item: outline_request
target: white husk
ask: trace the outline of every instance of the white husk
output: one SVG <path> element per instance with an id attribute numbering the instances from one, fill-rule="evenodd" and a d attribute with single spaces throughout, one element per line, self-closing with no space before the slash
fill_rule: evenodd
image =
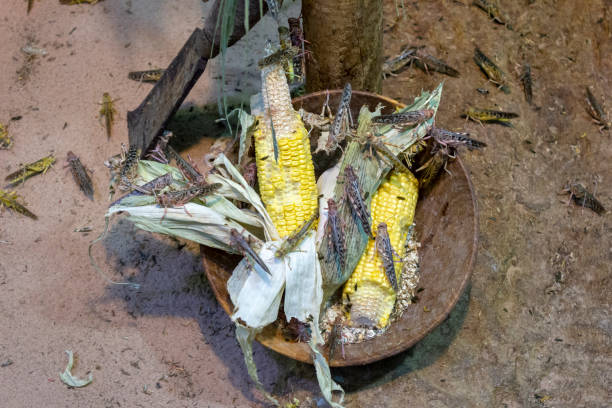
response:
<path id="1" fill-rule="evenodd" d="M 73 351 L 69 350 L 65 350 L 68 356 L 68 362 L 64 372 L 59 374 L 61 381 L 67 385 L 71 387 L 78 388 L 85 387 L 93 381 L 93 376 L 90 372 L 86 379 L 81 379 L 72 375 L 71 371 L 74 363 Z"/>

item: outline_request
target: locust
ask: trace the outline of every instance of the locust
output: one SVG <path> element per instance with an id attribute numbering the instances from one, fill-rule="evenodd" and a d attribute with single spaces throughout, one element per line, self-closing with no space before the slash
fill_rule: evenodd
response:
<path id="1" fill-rule="evenodd" d="M 132 179 L 137 167 L 140 155 L 140 149 L 137 148 L 136 145 L 130 145 L 125 157 L 123 164 L 120 169 L 119 175 L 119 179 L 122 184 L 124 190 L 126 189 L 124 184 L 128 183 Z"/>
<path id="2" fill-rule="evenodd" d="M 419 188 L 424 189 L 431 185 L 436 179 L 441 169 L 445 168 L 448 160 L 449 156 L 443 149 L 437 149 L 434 153 L 432 150 L 432 155 L 429 160 L 418 169 L 415 171 L 418 173 L 422 172 L 419 178 Z"/>
<path id="3" fill-rule="evenodd" d="M 412 126 L 417 125 L 433 117 L 434 113 L 434 109 L 423 109 L 421 110 L 404 112 L 385 115 L 382 115 L 372 118 L 372 123 L 387 124 L 399 125 L 406 126 Z"/>
<path id="4" fill-rule="evenodd" d="M 296 71 L 296 58 L 298 58 L 298 52 L 294 51 L 300 48 L 295 47 L 295 50 L 289 52 L 293 52 L 297 55 L 290 57 L 288 54 L 286 58 L 282 58 L 279 62 L 283 64 L 284 68 L 287 78 L 288 83 L 290 84 L 302 78 L 297 71 L 303 72 L 300 66 Z M 279 38 L 281 50 L 285 51 L 289 50 L 293 48 L 290 36 L 290 29 L 284 26 L 279 26 L 278 28 Z"/>
<path id="5" fill-rule="evenodd" d="M 422 172 L 419 180 L 420 188 L 425 188 L 433 183 L 442 169 L 446 169 L 446 165 L 449 159 L 455 157 L 455 152 L 459 147 L 464 146 L 470 150 L 479 149 L 486 146 L 486 143 L 470 138 L 469 133 L 455 132 L 435 127 L 429 130 L 427 138 L 433 138 L 434 142 L 431 152 L 431 156 L 428 161 L 415 171 Z"/>
<path id="6" fill-rule="evenodd" d="M 344 87 L 341 97 L 340 103 L 333 122 L 329 132 L 328 140 L 326 144 L 326 150 L 329 151 L 336 147 L 341 140 L 340 137 L 347 129 L 354 125 L 350 109 L 350 104 L 352 93 L 352 88 L 349 82 Z"/>
<path id="7" fill-rule="evenodd" d="M 344 170 L 344 174 L 345 178 L 344 183 L 344 197 L 348 202 L 355 216 L 360 222 L 364 231 L 370 238 L 374 239 L 371 228 L 370 214 L 364 200 L 357 176 L 352 166 L 347 165 Z"/>
<path id="8" fill-rule="evenodd" d="M 440 73 L 453 77 L 459 77 L 460 73 L 455 69 L 451 67 L 443 61 L 440 60 L 430 55 L 417 51 L 417 56 L 413 60 L 414 65 L 418 68 L 428 73 L 432 71 Z"/>
<path id="9" fill-rule="evenodd" d="M 532 91 L 532 83 L 531 68 L 529 64 L 524 64 L 522 73 L 520 77 L 523 87 L 526 101 L 530 104 L 532 103 L 533 94 Z"/>
<path id="10" fill-rule="evenodd" d="M 395 76 L 399 72 L 412 63 L 412 62 L 416 56 L 417 48 L 408 46 L 403 48 L 399 55 L 391 59 L 384 62 L 382 69 L 383 79 L 390 75 L 391 76 Z"/>
<path id="11" fill-rule="evenodd" d="M 377 140 L 375 135 L 370 135 L 367 140 L 366 145 L 370 147 L 370 149 L 374 148 L 376 152 L 380 153 L 384 157 L 393 165 L 396 170 L 406 172 L 410 171 L 406 165 L 386 146 L 386 143 L 381 140 Z M 371 156 L 372 154 L 371 150 L 370 152 Z"/>
<path id="12" fill-rule="evenodd" d="M 206 185 L 205 176 L 197 168 L 194 164 L 191 164 L 187 161 L 177 152 L 171 146 L 167 146 L 168 153 L 176 162 L 177 166 L 185 178 L 193 185 Z"/>
<path id="13" fill-rule="evenodd" d="M 390 240 L 386 223 L 383 222 L 378 225 L 375 241 L 375 247 L 382 261 L 382 266 L 392 288 L 397 293 L 399 289 L 395 269 L 395 261 L 393 257 L 394 255 L 399 258 L 399 256 L 392 246 Z"/>
<path id="14" fill-rule="evenodd" d="M 262 59 L 258 62 L 258 68 L 262 69 L 269 66 L 282 63 L 287 60 L 292 61 L 299 53 L 299 49 L 295 47 L 291 46 L 285 49 L 281 48 L 275 52 Z"/>
<path id="15" fill-rule="evenodd" d="M 254 250 L 241 233 L 239 233 L 236 229 L 232 228 L 230 231 L 230 241 L 231 245 L 238 249 L 243 256 L 247 256 L 251 260 L 256 262 L 268 275 L 273 276 L 270 270 L 266 264 Z"/>
<path id="16" fill-rule="evenodd" d="M 507 15 L 501 12 L 498 6 L 496 1 L 491 2 L 487 0 L 474 0 L 473 4 L 487 13 L 492 20 L 497 23 L 505 26 L 512 31 L 512 26 L 509 24 Z"/>
<path id="17" fill-rule="evenodd" d="M 284 325 L 283 330 L 285 336 L 287 336 L 292 340 L 298 342 L 308 342 L 311 338 L 312 334 L 311 333 L 310 325 L 306 323 L 300 321 L 294 317 L 293 317 Z M 286 321 L 286 316 L 282 318 L 281 314 L 285 315 L 284 314 L 281 309 L 279 312 L 279 320 Z"/>
<path id="18" fill-rule="evenodd" d="M 249 186 L 254 187 L 257 180 L 257 167 L 256 162 L 251 162 L 247 164 L 243 167 L 242 173 L 243 177 Z"/>
<path id="19" fill-rule="evenodd" d="M 110 177 L 111 175 L 109 186 L 110 195 L 109 199 L 112 199 L 115 192 L 115 187 L 118 183 L 119 189 L 124 190 L 130 189 L 131 181 L 136 170 L 140 154 L 140 150 L 135 145 L 131 145 L 128 150 L 122 142 L 121 149 L 121 153 L 112 157 L 104 162 L 104 164 L 110 171 Z"/>
<path id="20" fill-rule="evenodd" d="M 161 78 L 165 71 L 165 69 L 151 69 L 153 70 L 136 71 L 132 71 L 128 73 L 128 78 L 139 82 L 154 83 L 158 82 Z"/>
<path id="21" fill-rule="evenodd" d="M 510 92 L 509 88 L 505 83 L 505 74 L 479 49 L 475 47 L 474 61 L 476 63 L 491 82 L 498 86 L 504 93 L 509 94 Z"/>
<path id="22" fill-rule="evenodd" d="M 117 101 L 111 98 L 108 92 L 105 92 L 103 95 L 102 107 L 100 110 L 100 117 L 104 116 L 105 120 L 105 125 L 106 129 L 107 139 L 110 139 L 112 135 L 112 127 L 114 123 L 114 117 L 117 112 L 114 106 L 114 102 Z"/>
<path id="23" fill-rule="evenodd" d="M 165 131 L 155 140 L 155 144 L 153 148 L 147 151 L 145 155 L 146 158 L 165 164 L 168 164 L 169 161 L 166 155 L 166 149 L 168 145 L 169 140 L 173 135 L 173 133 L 169 131 Z"/>
<path id="24" fill-rule="evenodd" d="M 307 42 L 304 37 L 302 26 L 302 21 L 301 16 L 297 18 L 288 18 L 289 32 L 290 39 L 292 46 L 296 48 L 301 50 L 301 55 L 296 56 L 293 61 L 297 77 L 305 78 L 306 68 L 306 54 L 305 43 Z"/>
<path id="25" fill-rule="evenodd" d="M 519 117 L 517 113 L 499 111 L 486 109 L 469 108 L 461 117 L 480 123 L 495 123 L 506 126 L 512 127 L 511 119 Z"/>
<path id="26" fill-rule="evenodd" d="M 12 145 L 13 141 L 8 132 L 8 130 L 6 126 L 1 123 L 0 124 L 0 150 L 5 150 L 9 149 Z"/>
<path id="27" fill-rule="evenodd" d="M 343 327 L 344 327 L 342 316 L 338 316 L 333 323 L 331 331 L 328 339 L 329 347 L 329 352 L 328 361 L 332 360 L 336 354 L 337 348 L 339 344 L 341 348 L 342 358 L 345 359 L 345 355 L 344 342 L 342 336 Z"/>
<path id="28" fill-rule="evenodd" d="M 82 192 L 89 198 L 93 200 L 94 189 L 92 181 L 87 172 L 87 169 L 83 165 L 80 160 L 72 151 L 68 151 L 67 156 L 67 162 L 70 169 L 73 177 Z"/>
<path id="29" fill-rule="evenodd" d="M 277 249 L 275 253 L 275 257 L 280 258 L 284 257 L 295 249 L 300 243 L 304 238 L 318 217 L 318 210 L 316 210 L 312 217 L 303 224 L 300 229 L 299 229 L 293 233 L 282 242 L 281 246 Z"/>
<path id="30" fill-rule="evenodd" d="M 606 210 L 602 204 L 594 197 L 594 195 L 587 191 L 585 187 L 581 184 L 577 183 L 570 183 L 565 189 L 565 191 L 570 193 L 570 197 L 569 201 L 573 199 L 576 204 L 590 209 L 599 215 L 605 214 Z"/>
<path id="31" fill-rule="evenodd" d="M 466 146 L 470 150 L 479 149 L 487 146 L 486 143 L 470 138 L 468 133 L 458 132 L 454 132 L 440 128 L 435 127 L 430 130 L 429 135 L 440 145 L 455 149 L 460 146 Z"/>
<path id="32" fill-rule="evenodd" d="M 13 186 L 18 184 L 23 183 L 28 179 L 38 174 L 45 174 L 48 169 L 54 164 L 56 160 L 52 154 L 50 155 L 31 163 L 23 165 L 16 171 L 6 176 L 5 180 L 9 182 L 9 186 Z"/>
<path id="33" fill-rule="evenodd" d="M 118 204 L 126 198 L 146 194 L 155 194 L 160 191 L 172 184 L 174 180 L 171 173 L 167 173 L 146 183 L 141 186 L 131 185 L 133 191 L 125 195 L 111 204 L 111 207 Z"/>
<path id="34" fill-rule="evenodd" d="M 600 125 L 600 130 L 607 130 L 612 128 L 612 124 L 603 109 L 600 103 L 596 99 L 594 95 L 590 91 L 589 87 L 586 87 L 587 101 L 588 102 L 587 109 L 589 113 L 592 117 L 596 123 Z"/>
<path id="35" fill-rule="evenodd" d="M 167 207 L 178 207 L 183 206 L 193 199 L 203 196 L 209 195 L 213 193 L 217 190 L 222 187 L 222 183 L 215 183 L 213 184 L 199 185 L 176 191 L 168 191 L 156 196 L 157 202 L 160 206 L 164 207 L 164 214 L 160 222 L 163 220 L 167 212 Z M 190 216 L 192 215 L 184 208 L 185 213 Z"/>
<path id="36" fill-rule="evenodd" d="M 36 220 L 37 216 L 30 211 L 22 204 L 18 202 L 19 197 L 15 191 L 10 192 L 5 190 L 0 189 L 0 208 L 6 208 Z"/>
<path id="37" fill-rule="evenodd" d="M 328 255 L 333 254 L 339 270 L 343 270 L 346 259 L 346 244 L 344 224 L 338 214 L 337 205 L 334 199 L 330 198 L 328 201 L 328 218 L 325 227 L 325 231 L 328 238 L 329 251 Z"/>
<path id="38" fill-rule="evenodd" d="M 413 64 L 418 68 L 429 74 L 431 71 L 438 72 L 453 77 L 457 77 L 461 74 L 457 70 L 451 67 L 443 61 L 436 58 L 422 51 L 423 47 L 411 46 L 406 46 L 398 56 L 384 63 L 382 69 L 384 78 L 388 75 L 394 75 L 399 72 L 404 68 Z"/>

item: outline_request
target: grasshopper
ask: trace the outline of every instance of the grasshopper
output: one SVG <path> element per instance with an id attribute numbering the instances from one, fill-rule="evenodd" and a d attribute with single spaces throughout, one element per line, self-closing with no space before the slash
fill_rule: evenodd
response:
<path id="1" fill-rule="evenodd" d="M 350 108 L 350 104 L 352 93 L 352 88 L 349 82 L 347 83 L 343 90 L 340 103 L 333 122 L 329 132 L 328 140 L 326 144 L 326 150 L 330 151 L 336 147 L 340 141 L 340 137 L 346 130 L 353 126 L 353 122 Z"/>
<path id="2" fill-rule="evenodd" d="M 134 177 L 135 170 L 136 172 L 141 150 L 137 148 L 136 145 L 130 145 L 125 157 L 123 164 L 120 169 L 119 175 L 120 187 L 122 189 L 129 189 L 125 186 L 129 184 L 128 182 Z"/>
<path id="3" fill-rule="evenodd" d="M 417 168 L 416 172 L 423 172 L 419 179 L 419 188 L 424 189 L 433 183 L 437 177 L 441 169 L 446 167 L 447 162 L 449 157 L 449 153 L 445 153 L 444 149 L 437 149 L 434 153 L 432 150 L 432 155 L 429 160 L 418 169 Z"/>
<path id="4" fill-rule="evenodd" d="M 466 146 L 470 150 L 478 149 L 487 146 L 486 143 L 470 138 L 469 133 L 455 132 L 433 127 L 428 134 L 439 144 L 445 147 L 450 147 L 454 149 L 460 146 Z"/>
<path id="5" fill-rule="evenodd" d="M 202 174 L 194 163 L 190 163 L 183 158 L 179 153 L 170 146 L 167 146 L 168 153 L 176 162 L 177 166 L 183 175 L 189 182 L 192 185 L 197 186 L 206 184 L 205 180 L 206 176 Z"/>
<path id="6" fill-rule="evenodd" d="M 311 228 L 315 221 L 318 217 L 318 210 L 316 210 L 312 217 L 303 224 L 300 229 L 294 232 L 282 242 L 281 246 L 277 249 L 275 253 L 275 257 L 280 258 L 284 257 L 289 253 L 293 251 L 300 243 Z"/>
<path id="7" fill-rule="evenodd" d="M 570 193 L 570 201 L 573 199 L 576 204 L 590 209 L 600 215 L 604 214 L 606 210 L 600 202 L 595 198 L 593 194 L 589 193 L 583 185 L 578 183 L 570 183 L 565 189 L 565 191 Z"/>
<path id="8" fill-rule="evenodd" d="M 9 182 L 9 186 L 13 186 L 18 184 L 23 183 L 28 179 L 38 174 L 45 174 L 48 169 L 54 164 L 56 160 L 52 154 L 32 163 L 27 164 L 23 165 L 16 171 L 6 176 L 5 180 Z"/>
<path id="9" fill-rule="evenodd" d="M 530 103 L 531 105 L 533 96 L 532 91 L 532 83 L 531 68 L 529 64 L 523 64 L 523 71 L 520 77 L 524 90 L 525 98 L 529 105 Z"/>
<path id="10" fill-rule="evenodd" d="M 497 23 L 505 26 L 512 31 L 512 26 L 509 24 L 507 15 L 501 12 L 498 7 L 497 2 L 490 2 L 486 0 L 474 0 L 473 4 L 487 13 L 492 20 Z"/>
<path id="11" fill-rule="evenodd" d="M 111 204 L 110 207 L 119 204 L 123 200 L 128 197 L 141 195 L 146 194 L 155 194 L 173 183 L 173 179 L 171 173 L 167 173 L 146 183 L 141 186 L 137 186 L 132 184 L 131 187 L 134 191 L 131 192 L 125 195 Z"/>
<path id="12" fill-rule="evenodd" d="M 372 118 L 372 123 L 387 124 L 399 125 L 406 126 L 412 126 L 417 125 L 433 117 L 434 113 L 434 109 L 423 109 L 421 110 L 404 112 L 400 113 L 396 113 L 387 115 L 382 115 Z"/>
<path id="13" fill-rule="evenodd" d="M 511 119 L 519 117 L 519 115 L 515 113 L 484 109 L 469 108 L 461 117 L 480 123 L 495 123 L 506 126 L 512 127 Z"/>
<path id="14" fill-rule="evenodd" d="M 231 245 L 238 249 L 243 255 L 256 262 L 268 275 L 272 276 L 271 271 L 265 263 L 253 249 L 247 241 L 242 234 L 240 234 L 237 230 L 232 228 L 230 231 L 230 241 Z"/>
<path id="15" fill-rule="evenodd" d="M 491 82 L 498 86 L 504 93 L 509 94 L 510 92 L 509 88 L 505 83 L 505 74 L 483 53 L 477 47 L 475 50 L 474 59 L 475 63 L 476 63 Z"/>
<path id="16" fill-rule="evenodd" d="M 107 91 L 103 95 L 102 107 L 100 110 L 100 117 L 104 116 L 105 120 L 105 124 L 107 136 L 107 139 L 110 139 L 112 135 L 112 127 L 114 123 L 114 117 L 117 112 L 114 106 L 114 102 L 118 100 L 113 100 Z"/>
<path id="17" fill-rule="evenodd" d="M 0 150 L 5 150 L 9 149 L 12 145 L 13 141 L 8 132 L 8 128 L 1 123 L 0 124 Z"/>
<path id="18" fill-rule="evenodd" d="M 11 192 L 0 189 L 0 208 L 7 208 L 9 209 L 36 220 L 37 216 L 30 211 L 22 204 L 17 201 L 19 197 L 15 191 Z"/>
<path id="19" fill-rule="evenodd" d="M 417 57 L 413 61 L 416 67 L 422 70 L 427 73 L 430 73 L 430 71 L 434 71 L 453 77 L 457 77 L 461 74 L 457 70 L 451 67 L 444 62 L 432 56 L 419 51 L 417 51 Z"/>
<path id="20" fill-rule="evenodd" d="M 364 231 L 370 238 L 374 239 L 371 228 L 370 214 L 364 200 L 357 176 L 352 166 L 347 165 L 344 170 L 345 181 L 344 186 L 344 197 L 348 202 L 352 211 L 361 224 Z"/>
<path id="21" fill-rule="evenodd" d="M 367 144 L 370 148 L 374 148 L 376 152 L 380 153 L 384 157 L 394 166 L 396 170 L 406 172 L 410 172 L 409 168 L 405 164 L 387 147 L 385 142 L 378 140 L 373 135 L 368 138 Z"/>
<path id="22" fill-rule="evenodd" d="M 132 71 L 128 73 L 128 78 L 139 82 L 154 83 L 158 82 L 161 78 L 165 71 L 165 69 L 154 69 L 152 70 L 136 71 Z"/>
<path id="23" fill-rule="evenodd" d="M 335 260 L 338 264 L 338 269 L 342 270 L 344 267 L 346 259 L 346 242 L 345 238 L 344 225 L 337 212 L 337 205 L 333 198 L 329 198 L 328 201 L 328 218 L 325 226 L 325 230 L 328 237 L 329 253 L 334 255 Z"/>
<path id="24" fill-rule="evenodd" d="M 602 107 L 591 92 L 589 88 L 590 87 L 586 87 L 587 100 L 588 104 L 588 111 L 596 123 L 600 124 L 600 130 L 606 130 L 612 128 L 612 123 L 608 118 Z"/>
<path id="25" fill-rule="evenodd" d="M 396 251 L 392 247 L 388 233 L 387 224 L 383 222 L 378 225 L 375 241 L 375 247 L 382 261 L 383 268 L 391 286 L 396 293 L 397 293 L 399 289 L 397 281 L 397 276 L 395 272 L 395 262 L 393 256 L 400 258 Z"/>
<path id="26" fill-rule="evenodd" d="M 168 145 L 169 140 L 173 135 L 173 133 L 169 131 L 164 131 L 161 136 L 158 136 L 155 141 L 155 144 L 153 148 L 148 150 L 145 156 L 148 159 L 154 160 L 167 165 L 169 161 L 166 155 L 166 149 Z"/>
<path id="27" fill-rule="evenodd" d="M 259 70 L 269 66 L 277 64 L 283 64 L 285 60 L 293 61 L 293 58 L 299 54 L 299 49 L 295 47 L 291 46 L 290 47 L 283 49 L 282 48 L 262 59 L 258 63 Z"/>
<path id="28" fill-rule="evenodd" d="M 201 185 L 187 188 L 182 190 L 166 192 L 156 196 L 157 202 L 160 206 L 164 207 L 164 214 L 161 219 L 160 222 L 164 220 L 168 207 L 178 207 L 183 206 L 193 199 L 203 196 L 210 195 L 220 188 L 221 188 L 222 184 L 218 183 Z M 190 216 L 192 215 L 184 208 L 185 213 Z"/>
<path id="29" fill-rule="evenodd" d="M 343 327 L 344 327 L 342 316 L 338 316 L 335 320 L 330 333 L 328 340 L 329 348 L 328 361 L 331 361 L 335 356 L 338 345 L 341 347 L 342 358 L 345 359 L 344 340 L 342 336 Z"/>
<path id="30" fill-rule="evenodd" d="M 390 75 L 391 76 L 396 76 L 398 72 L 399 72 L 407 66 L 410 65 L 416 56 L 417 51 L 417 47 L 405 47 L 400 53 L 399 55 L 389 60 L 384 62 L 382 69 L 383 79 Z"/>
<path id="31" fill-rule="evenodd" d="M 89 198 L 93 201 L 94 188 L 91 179 L 88 174 L 86 169 L 83 165 L 80 160 L 72 151 L 68 151 L 67 156 L 67 162 L 72 174 L 75 181 L 79 187 L 82 192 Z"/>

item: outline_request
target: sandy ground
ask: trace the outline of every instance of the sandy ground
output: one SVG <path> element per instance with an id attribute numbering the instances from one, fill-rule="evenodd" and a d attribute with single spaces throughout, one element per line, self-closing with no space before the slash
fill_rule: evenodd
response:
<path id="1" fill-rule="evenodd" d="M 485 151 L 463 155 L 471 171 L 479 202 L 481 231 L 479 256 L 470 286 L 448 319 L 415 347 L 395 357 L 369 366 L 334 370 L 336 378 L 348 390 L 347 407 L 421 406 L 428 407 L 609 407 L 612 363 L 610 303 L 612 247 L 610 217 L 562 203 L 559 193 L 568 180 L 579 181 L 596 192 L 605 207 L 611 208 L 610 133 L 600 133 L 584 110 L 584 85 L 593 85 L 597 98 L 611 100 L 612 49 L 610 1 L 576 1 L 502 1 L 516 31 L 491 22 L 482 11 L 452 1 L 406 2 L 405 17 L 397 18 L 393 1 L 386 5 L 385 55 L 395 54 L 404 44 L 424 44 L 463 74 L 457 79 L 410 70 L 385 81 L 385 94 L 408 103 L 421 89 L 430 89 L 447 79 L 437 124 L 454 129 L 466 129 L 490 145 Z M 121 142 L 127 142 L 126 112 L 139 104 L 151 86 L 126 80 L 127 71 L 167 66 L 209 7 L 200 1 L 108 0 L 92 6 L 60 6 L 57 1 L 36 1 L 29 17 L 23 0 L 4 0 L 0 16 L 0 90 L 0 121 L 9 124 L 16 143 L 10 151 L 0 151 L 0 177 L 53 150 L 59 161 L 46 175 L 33 178 L 17 189 L 40 219 L 36 221 L 6 212 L 0 216 L 0 397 L 3 407 L 197 407 L 266 406 L 248 379 L 230 320 L 217 304 L 203 275 L 196 247 L 133 229 L 127 221 L 115 220 L 108 237 L 93 250 L 96 258 L 115 279 L 131 279 L 143 285 L 139 292 L 108 285 L 89 265 L 86 246 L 103 230 L 108 178 L 102 160 L 118 152 Z M 312 367 L 296 363 L 256 345 L 255 356 L 265 386 L 286 401 L 297 397 L 305 407 L 322 404 Z M 229 55 L 228 88 L 245 96 L 257 88 L 258 76 L 249 49 L 265 40 L 270 27 L 260 27 Z M 513 129 L 492 125 L 465 124 L 459 114 L 469 105 L 514 111 L 521 115 Z M 507 72 L 512 94 L 506 95 L 487 84 L 471 59 L 476 44 Z M 68 150 L 73 150 L 94 173 L 95 199 L 91 202 L 78 189 L 62 163 Z M 76 376 L 92 370 L 95 382 L 83 389 L 68 389 L 57 377 L 65 366 L 67 348 L 77 353 Z M 216 101 L 217 62 L 204 75 L 186 102 L 200 105 Z M 103 91 L 116 98 L 119 115 L 110 141 L 96 116 Z M 534 108 L 525 103 L 514 66 L 525 61 L 532 63 L 534 79 Z M 48 51 L 27 67 L 20 48 L 30 42 Z M 94 228 L 91 234 L 73 232 L 84 225 Z M 491 91 L 486 97 L 475 90 L 481 86 Z"/>

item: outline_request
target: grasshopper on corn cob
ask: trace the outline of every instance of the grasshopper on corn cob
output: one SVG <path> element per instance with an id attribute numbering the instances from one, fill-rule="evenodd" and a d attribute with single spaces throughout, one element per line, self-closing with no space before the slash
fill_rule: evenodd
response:
<path id="1" fill-rule="evenodd" d="M 317 189 L 310 148 L 308 133 L 298 113 L 293 108 L 286 77 L 281 63 L 276 63 L 262 68 L 262 92 L 265 110 L 263 117 L 258 117 L 258 125 L 254 133 L 257 170 L 261 198 L 281 238 L 289 236 L 313 216 L 318 207 Z"/>
<path id="2" fill-rule="evenodd" d="M 385 272 L 382 259 L 375 247 L 375 239 L 370 239 L 354 271 L 344 287 L 343 292 L 343 297 L 346 302 L 350 301 L 351 305 L 349 320 L 351 325 L 383 328 L 387 325 L 396 300 L 396 294 Z M 372 198 L 371 209 L 373 225 L 387 224 L 391 246 L 397 250 L 400 257 L 397 261 L 403 257 L 405 250 L 404 244 L 407 238 L 410 227 L 413 221 L 418 195 L 418 182 L 412 174 L 400 171 L 394 171 L 387 180 L 383 182 Z M 400 277 L 396 271 L 396 280 Z"/>

